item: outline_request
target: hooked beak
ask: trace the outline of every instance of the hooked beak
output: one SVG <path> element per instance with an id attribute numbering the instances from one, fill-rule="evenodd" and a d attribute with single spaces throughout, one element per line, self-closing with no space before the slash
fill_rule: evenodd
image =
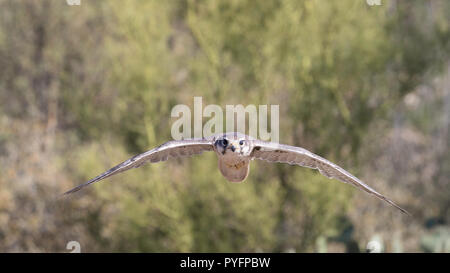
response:
<path id="1" fill-rule="evenodd" d="M 233 151 L 231 152 L 235 152 L 236 151 L 236 147 L 239 147 L 237 143 L 238 142 L 231 142 L 229 146 L 229 148 Z"/>

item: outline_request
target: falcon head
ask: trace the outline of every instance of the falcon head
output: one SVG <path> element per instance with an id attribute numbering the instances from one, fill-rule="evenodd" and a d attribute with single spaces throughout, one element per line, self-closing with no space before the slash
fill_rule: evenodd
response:
<path id="1" fill-rule="evenodd" d="M 243 156 L 249 156 L 252 150 L 252 138 L 246 135 L 233 132 L 235 133 L 226 133 L 216 138 L 214 142 L 214 147 L 217 153 L 222 156 L 226 155 Z"/>

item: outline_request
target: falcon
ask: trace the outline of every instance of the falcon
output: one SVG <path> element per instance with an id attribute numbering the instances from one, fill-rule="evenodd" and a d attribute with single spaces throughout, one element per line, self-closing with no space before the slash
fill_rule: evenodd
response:
<path id="1" fill-rule="evenodd" d="M 262 141 L 241 133 L 233 132 L 229 133 L 223 133 L 214 135 L 208 138 L 196 139 L 190 139 L 169 141 L 155 148 L 141 154 L 135 156 L 123 162 L 90 180 L 64 193 L 65 195 L 76 192 L 93 183 L 130 169 L 139 167 L 147 162 L 154 163 L 174 158 L 196 155 L 206 151 L 214 151 L 218 159 L 218 167 L 222 175 L 230 182 L 242 182 L 247 178 L 250 168 L 250 162 L 255 159 L 268 161 L 274 163 L 285 163 L 319 170 L 321 174 L 329 178 L 333 178 L 352 185 L 373 195 L 385 201 L 391 205 L 397 208 L 405 214 L 410 214 L 391 200 L 373 189 L 351 174 L 342 168 L 335 164 L 303 148 L 272 142 Z"/>

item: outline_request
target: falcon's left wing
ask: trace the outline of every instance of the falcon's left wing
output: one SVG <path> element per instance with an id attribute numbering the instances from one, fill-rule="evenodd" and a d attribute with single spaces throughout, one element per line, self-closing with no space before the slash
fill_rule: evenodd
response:
<path id="1" fill-rule="evenodd" d="M 155 163 L 156 162 L 165 161 L 170 157 L 177 157 L 190 156 L 201 153 L 204 151 L 213 151 L 213 144 L 211 140 L 205 139 L 186 139 L 188 140 L 170 141 L 165 143 L 153 149 L 133 157 L 112 168 L 100 175 L 83 184 L 76 187 L 64 193 L 65 194 L 69 194 L 75 192 L 92 183 L 99 181 L 108 177 L 127 170 L 131 168 L 137 168 L 147 162 Z"/>
<path id="2" fill-rule="evenodd" d="M 408 212 L 383 195 L 379 193 L 345 170 L 337 165 L 303 148 L 287 145 L 257 140 L 253 140 L 253 145 L 252 158 L 274 162 L 286 163 L 320 170 L 321 174 L 330 178 L 334 178 L 346 183 L 348 183 L 373 195 L 387 202 L 400 210 L 405 214 L 409 214 Z"/>

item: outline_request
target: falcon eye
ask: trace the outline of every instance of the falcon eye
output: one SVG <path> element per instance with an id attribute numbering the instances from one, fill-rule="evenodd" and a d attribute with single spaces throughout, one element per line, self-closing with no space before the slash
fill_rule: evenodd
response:
<path id="1" fill-rule="evenodd" d="M 244 140 L 240 140 L 239 143 L 239 145 L 242 145 L 240 146 L 244 145 Z"/>
<path id="2" fill-rule="evenodd" d="M 227 146 L 228 144 L 228 140 L 227 139 L 223 139 L 222 142 L 224 146 Z"/>

